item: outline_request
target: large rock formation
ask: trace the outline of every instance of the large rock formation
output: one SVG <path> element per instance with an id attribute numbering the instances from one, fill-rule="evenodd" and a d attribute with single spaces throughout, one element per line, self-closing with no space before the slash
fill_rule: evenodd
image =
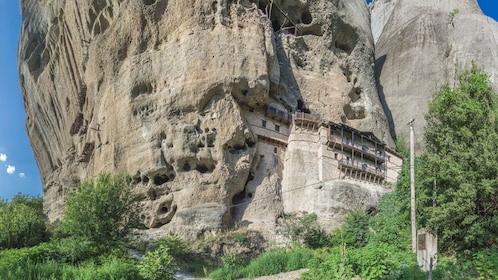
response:
<path id="1" fill-rule="evenodd" d="M 454 84 L 457 72 L 464 68 L 469 68 L 473 60 L 488 73 L 495 89 L 498 89 L 498 23 L 492 19 L 483 15 L 476 0 L 464 0 L 460 1 L 444 0 L 376 0 L 371 4 L 372 28 L 376 41 L 376 75 L 380 86 L 379 91 L 394 136 L 408 141 L 409 129 L 406 122 L 415 117 L 416 150 L 421 151 L 423 147 L 423 128 L 425 123 L 424 116 L 428 109 L 428 103 L 438 88 L 444 83 Z"/>
<path id="2" fill-rule="evenodd" d="M 103 171 L 128 173 L 134 176 L 137 190 L 146 195 L 144 210 L 147 214 L 146 225 L 154 231 L 162 233 L 173 230 L 190 237 L 221 230 L 236 222 L 270 229 L 283 209 L 279 190 L 285 168 L 299 162 L 285 154 L 286 139 L 282 139 L 283 147 L 264 145 L 260 134 L 271 133 L 258 131 L 269 104 L 285 112 L 308 111 L 330 121 L 343 122 L 358 129 L 371 131 L 388 144 L 392 144 L 375 84 L 373 44 L 367 7 L 364 0 L 325 1 L 209 0 L 95 0 L 91 1 L 37 0 L 21 0 L 23 23 L 19 49 L 20 80 L 27 114 L 27 128 L 42 177 L 45 209 L 51 221 L 62 217 L 65 192 L 82 180 Z M 272 133 L 278 138 L 290 131 L 289 123 L 282 119 Z M 356 188 L 365 187 L 357 181 Z M 292 204 L 292 195 L 286 203 Z"/>

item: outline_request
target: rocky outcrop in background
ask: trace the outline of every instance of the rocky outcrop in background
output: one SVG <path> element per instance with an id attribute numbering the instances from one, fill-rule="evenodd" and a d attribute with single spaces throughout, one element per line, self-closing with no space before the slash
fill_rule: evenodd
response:
<path id="1" fill-rule="evenodd" d="M 454 84 L 457 70 L 467 67 L 474 61 L 489 74 L 494 87 L 498 89 L 498 23 L 482 14 L 475 0 L 375 0 L 368 8 L 364 0 L 310 1 L 256 0 L 197 1 L 193 0 L 95 0 L 91 1 L 21 0 L 23 24 L 19 47 L 20 82 L 27 114 L 26 125 L 43 181 L 45 209 L 51 221 L 61 218 L 64 207 L 64 194 L 83 180 L 104 171 L 129 173 L 134 177 L 137 192 L 144 194 L 143 208 L 149 233 L 160 235 L 172 230 L 191 238 L 220 231 L 234 225 L 260 230 L 270 237 L 284 213 L 317 211 L 319 221 L 329 229 L 336 227 L 351 208 L 371 208 L 386 189 L 359 181 L 334 179 L 325 182 L 327 168 L 311 143 L 322 141 L 304 125 L 295 136 L 289 114 L 301 111 L 319 117 L 318 125 L 324 121 L 343 123 L 360 130 L 373 132 L 377 138 L 392 146 L 391 134 L 407 141 L 409 120 L 415 117 L 417 150 L 423 150 L 423 118 L 432 95 L 444 83 Z M 268 118 L 268 108 L 278 114 Z"/>
<path id="2" fill-rule="evenodd" d="M 257 135 L 248 123 L 247 114 L 261 112 L 261 118 L 271 101 L 290 113 L 300 110 L 310 112 L 330 121 L 342 122 L 362 130 L 371 131 L 391 146 L 392 141 L 375 85 L 374 72 L 374 50 L 367 5 L 363 0 L 324 1 L 242 0 L 238 1 L 150 0 L 95 0 L 91 1 L 21 0 L 23 23 L 19 47 L 20 82 L 27 114 L 27 128 L 42 177 L 45 209 L 51 221 L 61 218 L 64 204 L 64 193 L 82 181 L 103 171 L 128 173 L 134 177 L 137 190 L 147 196 L 144 201 L 145 223 L 152 233 L 160 234 L 173 230 L 187 237 L 195 237 L 224 229 L 243 220 L 271 231 L 277 217 L 282 214 L 281 198 L 274 189 L 282 181 L 282 170 L 296 162 L 287 161 L 266 169 Z M 234 201 L 243 201 L 247 207 L 240 211 L 233 211 Z"/>
<path id="3" fill-rule="evenodd" d="M 406 122 L 415 117 L 415 133 L 416 150 L 420 152 L 424 147 L 423 130 L 425 123 L 424 116 L 428 109 L 428 102 L 440 86 L 446 83 L 453 85 L 458 71 L 470 67 L 473 60 L 488 73 L 495 89 L 498 89 L 498 23 L 483 14 L 475 0 L 454 1 L 450 0 L 375 0 L 371 5 L 373 35 L 376 41 L 376 76 L 378 80 L 380 94 L 393 135 L 408 142 L 409 130 Z"/>

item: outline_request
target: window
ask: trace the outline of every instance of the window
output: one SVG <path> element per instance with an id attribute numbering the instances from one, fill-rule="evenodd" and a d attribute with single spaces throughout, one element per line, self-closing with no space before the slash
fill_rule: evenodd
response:
<path id="1" fill-rule="evenodd" d="M 262 120 L 262 127 L 266 128 L 266 120 Z"/>
<path id="2" fill-rule="evenodd" d="M 277 153 L 278 150 L 275 146 L 274 149 L 274 153 Z"/>
<path id="3" fill-rule="evenodd" d="M 279 125 L 275 125 L 275 131 L 280 132 L 280 126 Z"/>
<path id="4" fill-rule="evenodd" d="M 337 159 L 338 159 L 338 153 L 334 153 L 334 158 Z"/>

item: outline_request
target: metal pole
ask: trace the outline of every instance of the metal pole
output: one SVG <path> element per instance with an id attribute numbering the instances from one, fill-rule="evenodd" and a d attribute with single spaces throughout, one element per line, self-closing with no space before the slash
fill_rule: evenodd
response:
<path id="1" fill-rule="evenodd" d="M 428 276 L 428 280 L 432 280 L 432 276 L 433 262 L 433 257 L 430 257 L 429 272 Z"/>
<path id="2" fill-rule="evenodd" d="M 417 235 L 416 230 L 416 220 L 415 189 L 414 158 L 414 126 L 413 128 L 414 118 L 408 123 L 410 126 L 410 185 L 411 195 L 410 199 L 411 205 L 411 222 L 412 244 L 412 252 L 416 254 L 416 242 L 417 244 L 416 235 Z"/>

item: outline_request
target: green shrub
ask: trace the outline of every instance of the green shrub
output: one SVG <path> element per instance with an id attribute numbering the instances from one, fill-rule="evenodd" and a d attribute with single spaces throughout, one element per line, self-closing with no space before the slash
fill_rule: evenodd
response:
<path id="1" fill-rule="evenodd" d="M 368 242 L 369 234 L 369 226 L 370 216 L 363 211 L 358 210 L 350 213 L 346 219 L 342 228 L 346 244 L 350 245 L 356 248 L 364 247 Z"/>
<path id="2" fill-rule="evenodd" d="M 66 207 L 64 218 L 59 227 L 60 235 L 78 237 L 86 240 L 90 242 L 98 248 L 100 252 L 106 252 L 129 241 L 129 236 L 131 229 L 139 226 L 139 210 L 140 196 L 136 195 L 131 192 L 131 178 L 123 175 L 112 176 L 109 174 L 101 174 L 94 180 L 84 181 L 79 187 L 77 192 L 67 194 Z"/>
<path id="3" fill-rule="evenodd" d="M 14 197 L 10 203 L 0 200 L 0 249 L 17 248 L 33 246 L 42 242 L 47 241 L 49 236 L 45 226 L 43 209 L 42 202 L 42 198 L 36 197 L 31 197 L 19 194 Z"/>
<path id="4" fill-rule="evenodd" d="M 485 249 L 478 252 L 474 254 L 476 272 L 479 274 L 479 279 L 498 279 L 498 249 L 495 245 L 491 248 Z"/>
<path id="5" fill-rule="evenodd" d="M 56 255 L 51 258 L 59 262 L 74 264 L 87 260 L 91 258 L 99 255 L 99 251 L 93 243 L 85 239 L 80 237 L 72 236 L 64 239 L 56 240 L 51 242 L 53 246 Z"/>
<path id="6" fill-rule="evenodd" d="M 209 276 L 211 279 L 234 279 L 248 277 L 254 277 L 272 275 L 284 272 L 296 270 L 307 267 L 309 267 L 314 258 L 312 250 L 307 248 L 297 248 L 290 251 L 282 250 L 271 251 L 264 253 L 257 258 L 253 260 L 244 268 L 244 262 L 234 257 L 223 257 L 224 267 L 214 271 Z"/>
<path id="7" fill-rule="evenodd" d="M 8 269 L 3 269 L 0 266 L 0 279 L 5 280 L 16 280 L 23 279 L 30 280 L 45 279 L 82 280 L 107 279 L 138 280 L 142 279 L 132 261 L 127 260 L 114 257 L 109 257 L 106 261 L 100 264 L 90 262 L 76 266 L 66 264 L 62 264 L 54 261 L 36 262 L 30 260 L 19 262 Z"/>
<path id="8" fill-rule="evenodd" d="M 310 248 L 315 249 L 324 247 L 330 244 L 330 238 L 322 229 L 317 226 L 318 227 L 312 227 L 305 231 L 302 238 L 305 245 Z"/>
<path id="9" fill-rule="evenodd" d="M 300 216 L 286 216 L 284 220 L 285 225 L 280 233 L 290 238 L 293 245 L 302 246 L 306 246 L 314 249 L 323 247 L 329 245 L 329 235 L 324 232 L 320 227 L 317 221 L 317 215 L 313 213 Z"/>
<path id="10" fill-rule="evenodd" d="M 354 276 L 353 273 L 352 267 L 349 263 L 348 256 L 346 249 L 346 245 L 342 244 L 341 246 L 337 246 L 332 248 L 327 248 L 317 251 L 317 261 L 312 262 L 311 269 L 310 271 L 303 274 L 301 279 L 310 280 L 335 279 L 346 280 L 350 280 Z"/>
<path id="11" fill-rule="evenodd" d="M 167 248 L 168 248 L 168 253 L 176 259 L 181 259 L 185 258 L 188 253 L 188 249 L 186 244 L 174 233 L 170 232 L 168 236 L 163 238 L 159 239 L 156 243 L 158 247 L 162 245 L 163 246 Z"/>
<path id="12" fill-rule="evenodd" d="M 137 265 L 140 274 L 144 279 L 151 280 L 166 280 L 175 279 L 174 277 L 178 269 L 172 257 L 169 253 L 169 248 L 163 245 L 159 245 L 159 246 L 156 250 L 148 252 L 144 255 L 145 262 Z"/>

